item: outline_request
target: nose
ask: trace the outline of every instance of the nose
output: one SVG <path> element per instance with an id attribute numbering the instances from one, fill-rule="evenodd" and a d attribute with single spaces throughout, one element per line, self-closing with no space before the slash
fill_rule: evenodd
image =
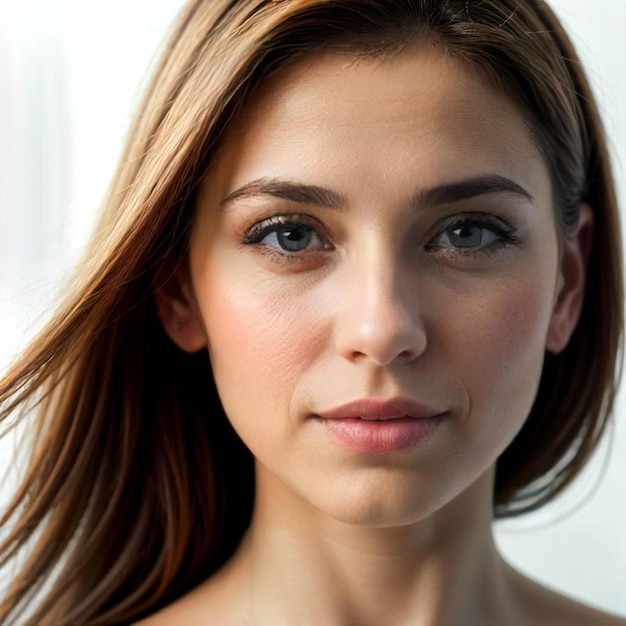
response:
<path id="1" fill-rule="evenodd" d="M 400 363 L 410 363 L 424 353 L 427 347 L 427 336 L 420 311 L 418 289 L 414 276 L 405 270 L 400 272 L 397 262 L 376 258 L 371 254 L 366 262 L 356 263 L 345 275 L 339 298 L 339 307 L 335 322 L 335 348 L 341 356 L 353 362 L 364 361 L 379 366 L 387 366 L 396 361 Z"/>

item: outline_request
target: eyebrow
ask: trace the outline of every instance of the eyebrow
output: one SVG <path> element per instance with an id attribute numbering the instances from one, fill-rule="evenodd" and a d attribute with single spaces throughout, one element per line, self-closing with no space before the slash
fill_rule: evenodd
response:
<path id="1" fill-rule="evenodd" d="M 530 203 L 534 203 L 534 197 L 522 186 L 509 178 L 495 174 L 487 174 L 456 182 L 435 187 L 418 193 L 412 204 L 416 207 L 430 207 L 445 204 L 450 204 L 480 196 L 492 194 L 511 194 L 521 197 Z"/>
<path id="2" fill-rule="evenodd" d="M 220 212 L 238 200 L 268 196 L 301 204 L 314 205 L 337 210 L 346 210 L 347 200 L 337 192 L 327 188 L 299 183 L 295 181 L 263 177 L 247 183 L 230 193 L 219 205 Z M 411 206 L 415 209 L 428 208 L 445 204 L 450 204 L 480 196 L 494 194 L 510 194 L 518 196 L 533 204 L 535 198 L 522 186 L 509 178 L 495 174 L 487 174 L 419 191 L 411 200 Z"/>
<path id="3" fill-rule="evenodd" d="M 241 199 L 254 198 L 269 196 L 290 201 L 296 203 L 314 205 L 340 210 L 344 210 L 347 204 L 342 195 L 329 189 L 313 185 L 307 185 L 292 181 L 272 178 L 260 178 L 245 184 L 229 194 L 219 205 L 220 212 L 225 209 L 231 204 Z"/>

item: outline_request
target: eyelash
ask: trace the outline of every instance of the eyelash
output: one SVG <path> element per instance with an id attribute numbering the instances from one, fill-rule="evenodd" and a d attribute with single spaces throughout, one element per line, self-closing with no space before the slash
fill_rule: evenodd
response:
<path id="1" fill-rule="evenodd" d="M 291 262 L 301 261 L 304 253 L 325 252 L 334 249 L 319 222 L 306 214 L 286 214 L 272 216 L 256 223 L 246 231 L 243 241 L 244 245 L 260 246 L 264 247 L 264 252 L 284 261 Z M 477 256 L 481 254 L 492 254 L 503 247 L 519 244 L 519 239 L 515 233 L 515 229 L 501 219 L 490 214 L 475 213 L 455 216 L 442 225 L 437 227 L 436 233 L 423 248 L 427 251 L 441 251 L 449 255 Z M 307 231 L 318 238 L 321 245 L 312 250 L 303 249 L 290 251 L 278 246 L 263 244 L 263 240 L 273 233 L 279 233 L 282 226 L 294 230 L 299 229 L 301 233 Z M 472 246 L 465 248 L 452 245 L 448 246 L 433 243 L 447 236 L 449 243 L 452 232 L 463 228 L 477 228 L 490 231 L 495 238 L 492 242 L 479 246 Z"/>
<path id="2" fill-rule="evenodd" d="M 519 238 L 516 234 L 515 229 L 503 220 L 490 214 L 475 213 L 471 214 L 456 216 L 448 221 L 443 227 L 438 229 L 437 234 L 425 246 L 425 250 L 441 250 L 446 251 L 450 254 L 461 254 L 465 256 L 475 256 L 479 254 L 492 254 L 506 246 L 519 244 Z M 474 227 L 489 231 L 495 236 L 494 241 L 479 246 L 459 247 L 453 245 L 449 247 L 433 243 L 436 239 L 440 239 L 446 235 L 450 241 L 450 234 L 456 230 Z"/>
<path id="3" fill-rule="evenodd" d="M 294 262 L 302 260 L 303 253 L 307 250 L 295 251 L 290 251 L 262 243 L 264 238 L 273 233 L 279 233 L 281 227 L 291 227 L 292 230 L 304 228 L 319 238 L 321 246 L 314 250 L 308 250 L 310 252 L 324 252 L 334 249 L 330 243 L 320 223 L 309 216 L 302 214 L 287 214 L 273 216 L 260 221 L 246 231 L 243 241 L 244 245 L 262 246 L 265 252 L 282 260 Z"/>

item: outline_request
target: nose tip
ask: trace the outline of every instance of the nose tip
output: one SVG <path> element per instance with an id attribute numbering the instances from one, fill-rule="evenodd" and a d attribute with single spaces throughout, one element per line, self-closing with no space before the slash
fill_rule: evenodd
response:
<path id="1" fill-rule="evenodd" d="M 412 362 L 422 354 L 426 347 L 425 334 L 419 331 L 412 333 L 394 331 L 387 326 L 381 326 L 369 323 L 363 323 L 354 327 L 348 336 L 342 341 L 337 342 L 338 352 L 345 358 L 353 362 L 366 360 L 378 366 L 387 366 L 394 362 L 405 364 Z"/>
<path id="2" fill-rule="evenodd" d="M 414 295 L 394 293 L 388 282 L 384 289 L 370 287 L 366 292 L 356 295 L 353 290 L 345 294 L 336 329 L 336 350 L 342 357 L 352 362 L 366 361 L 378 366 L 387 366 L 395 362 L 405 364 L 415 361 L 427 348 L 427 337 L 420 315 L 417 299 Z"/>

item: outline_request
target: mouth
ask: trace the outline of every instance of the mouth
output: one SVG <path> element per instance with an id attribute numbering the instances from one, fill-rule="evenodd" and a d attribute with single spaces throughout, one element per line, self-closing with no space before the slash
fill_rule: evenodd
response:
<path id="1" fill-rule="evenodd" d="M 317 416 L 323 419 L 337 420 L 346 419 L 358 419 L 364 421 L 375 421 L 382 422 L 407 419 L 431 419 L 446 412 L 415 400 L 403 398 L 396 398 L 387 400 L 371 398 L 364 398 L 355 400 L 328 410 L 317 412 Z"/>
<path id="2" fill-rule="evenodd" d="M 356 452 L 374 454 L 380 454 L 406 450 L 426 439 L 442 422 L 449 413 L 409 399 L 398 398 L 393 400 L 360 399 L 325 411 L 321 411 L 314 416 L 324 427 L 334 441 L 344 448 Z"/>

